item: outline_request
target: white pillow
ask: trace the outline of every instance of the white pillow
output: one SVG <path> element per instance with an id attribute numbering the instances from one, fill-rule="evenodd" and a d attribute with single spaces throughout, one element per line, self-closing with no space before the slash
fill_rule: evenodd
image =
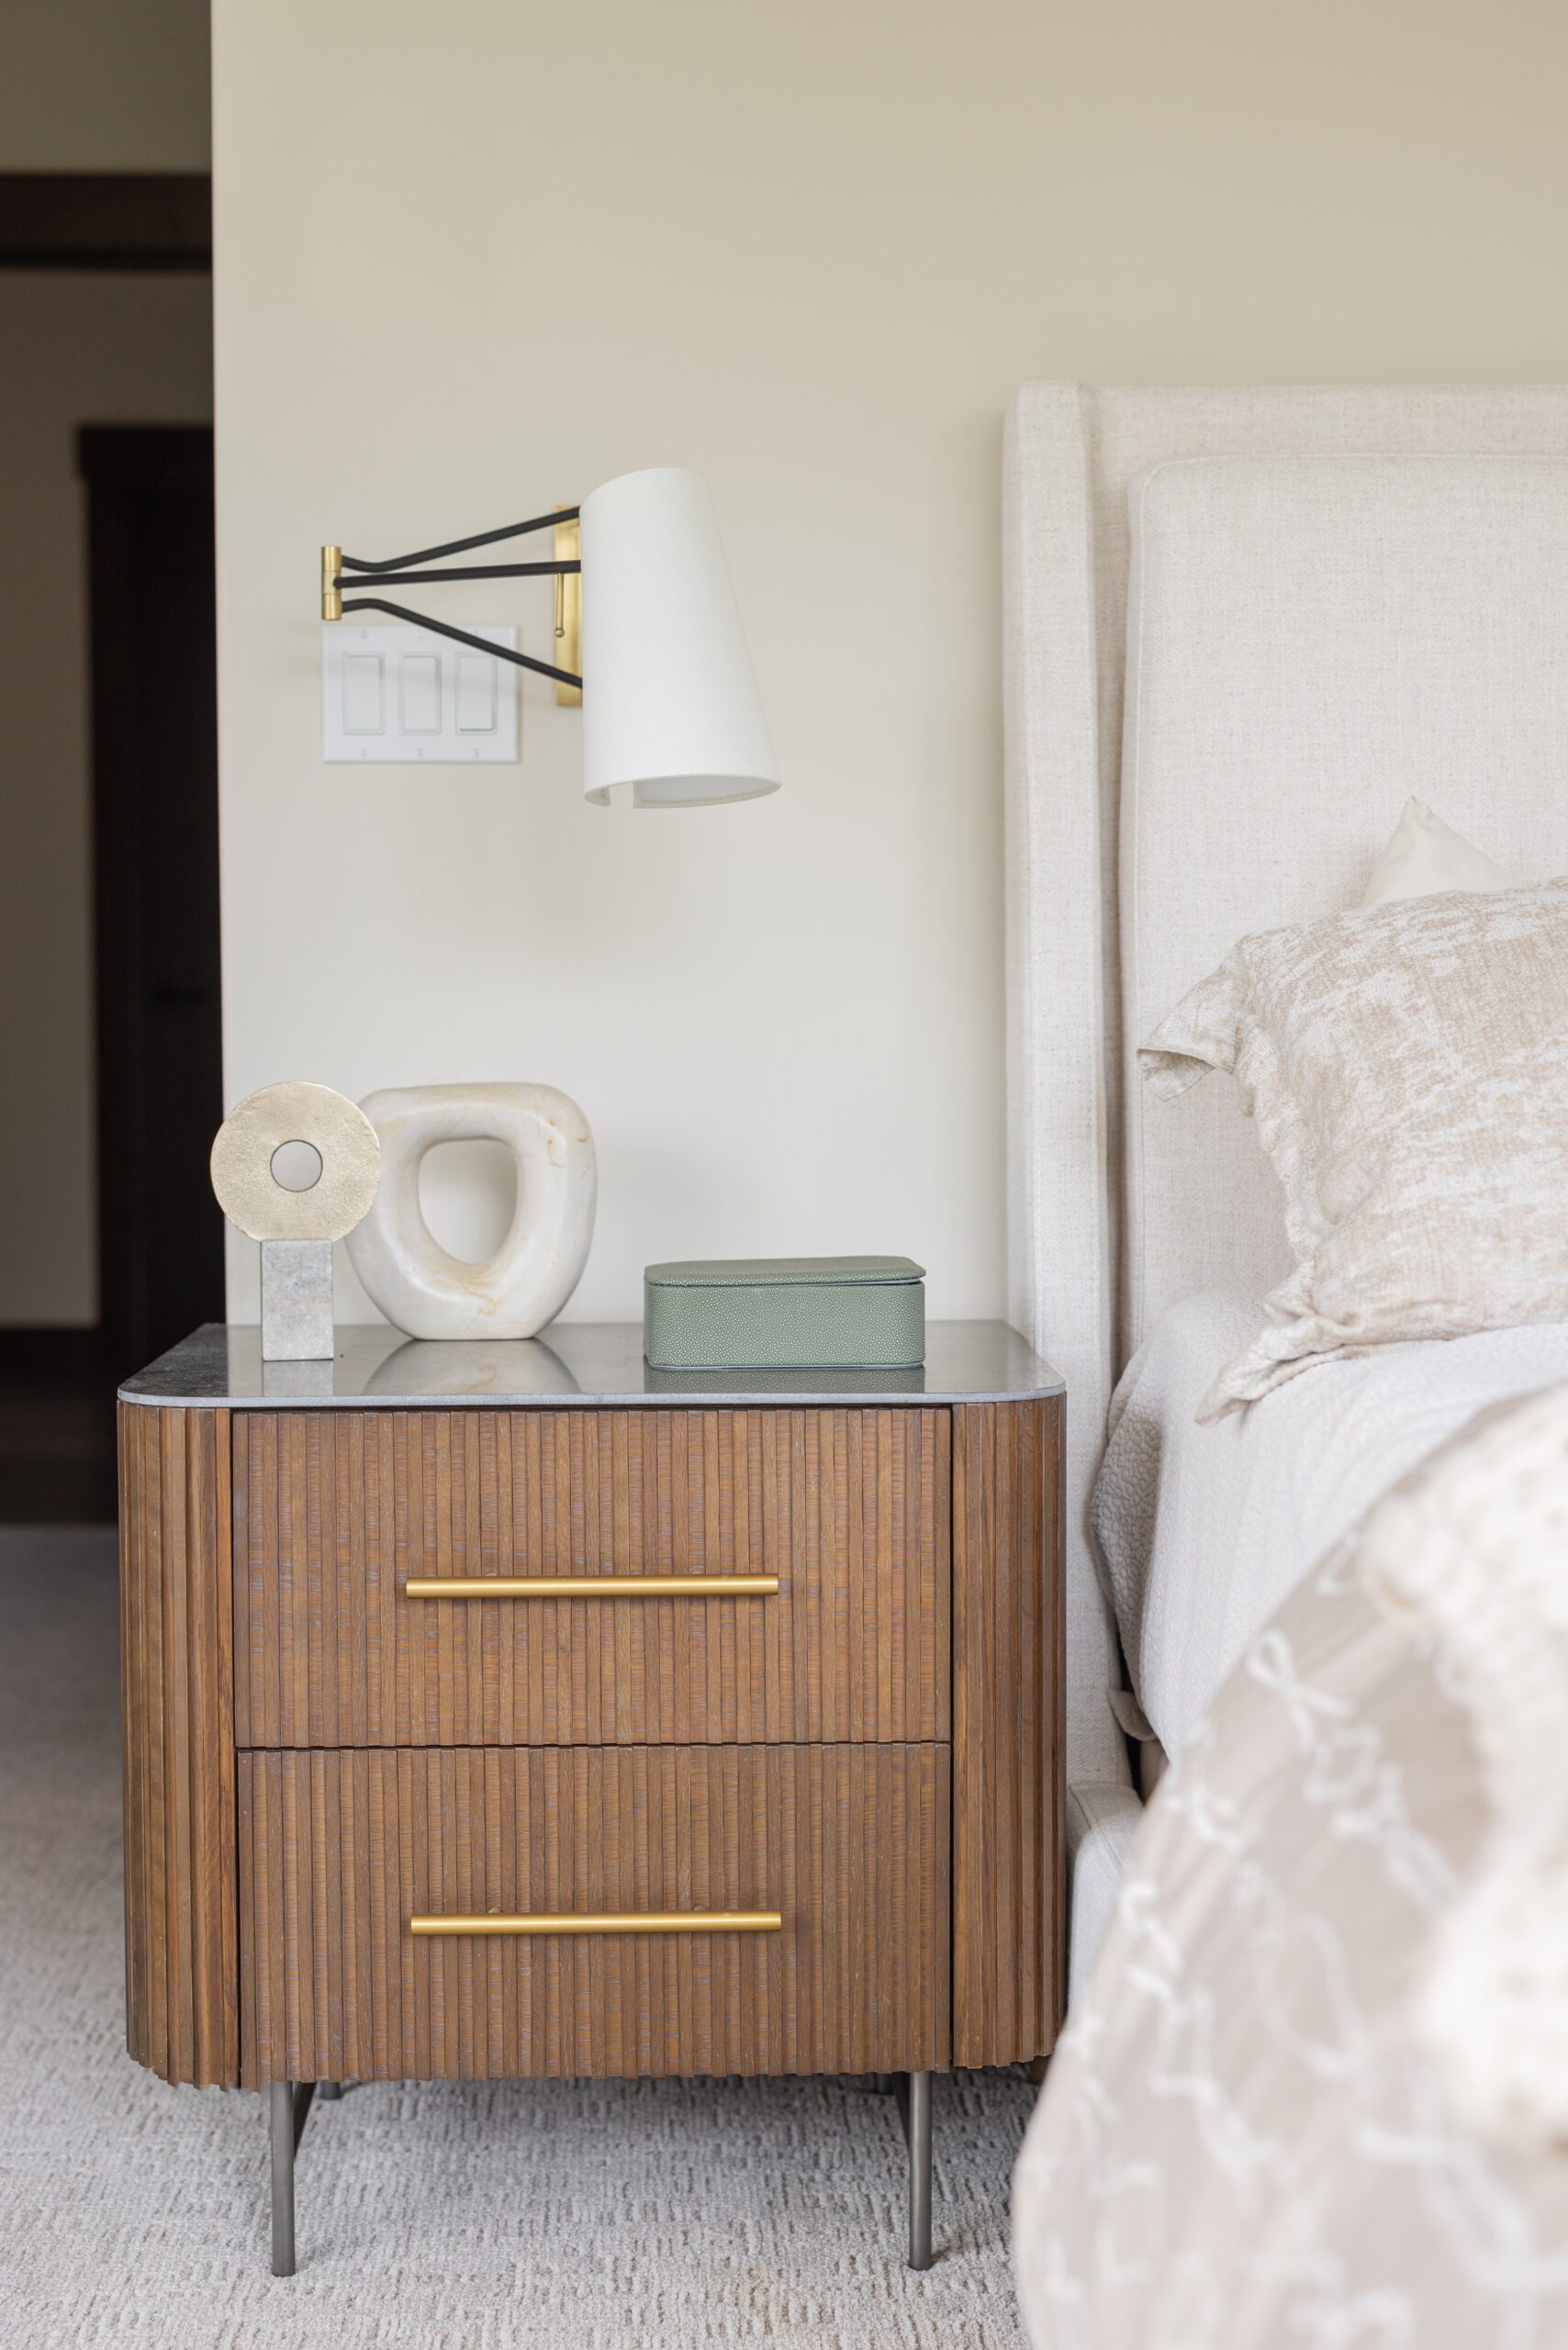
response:
<path id="1" fill-rule="evenodd" d="M 1452 890 L 1489 893 L 1512 887 L 1510 879 L 1494 861 L 1466 841 L 1425 804 L 1413 797 L 1408 799 L 1395 830 L 1376 861 L 1361 903 L 1363 908 Z"/>

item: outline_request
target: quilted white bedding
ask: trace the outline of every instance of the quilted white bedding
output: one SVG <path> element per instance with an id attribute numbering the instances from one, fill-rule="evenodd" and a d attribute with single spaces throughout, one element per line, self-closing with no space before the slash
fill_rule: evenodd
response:
<path id="1" fill-rule="evenodd" d="M 1024 2306 L 1036 2350 L 1556 2350 L 1568 2343 L 1568 1790 L 1558 1762 L 1568 1707 L 1568 1386 L 1484 1413 L 1412 1475 L 1301 1583 L 1252 1641 L 1148 1808 L 1109 1941 L 1058 2045 L 1014 2178 L 1014 2246 Z"/>
<path id="2" fill-rule="evenodd" d="M 1391 1348 L 1361 1360 L 1330 1362 L 1305 1372 L 1238 1415 L 1205 1427 L 1195 1425 L 1197 1404 L 1219 1370 L 1257 1333 L 1261 1307 L 1241 1292 L 1208 1292 L 1170 1311 L 1124 1374 L 1113 1408 L 1111 1438 L 1093 1498 L 1092 1522 L 1135 1692 L 1167 1754 L 1178 1757 L 1202 1721 L 1219 1685 L 1253 1635 L 1328 1549 L 1396 1480 L 1488 1404 L 1568 1378 L 1568 1325 L 1534 1326 Z"/>

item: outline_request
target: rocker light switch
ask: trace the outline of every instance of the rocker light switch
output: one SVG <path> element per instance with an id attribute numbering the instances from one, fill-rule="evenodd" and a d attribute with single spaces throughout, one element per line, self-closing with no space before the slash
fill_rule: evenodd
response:
<path id="1" fill-rule="evenodd" d="M 516 671 L 510 666 L 410 626 L 363 626 L 354 621 L 322 622 L 323 756 L 327 762 L 456 764 L 514 763 L 519 759 L 520 700 Z M 475 627 L 471 632 L 509 649 L 520 649 L 516 627 Z"/>
<path id="2" fill-rule="evenodd" d="M 493 733 L 497 723 L 498 664 L 480 655 L 462 651 L 458 652 L 456 686 L 457 702 L 456 724 L 459 732 L 466 734 Z"/>
<path id="3" fill-rule="evenodd" d="M 384 731 L 383 661 L 378 654 L 353 653 L 342 660 L 342 722 L 345 734 L 375 735 Z"/>
<path id="4" fill-rule="evenodd" d="M 398 698 L 401 732 L 412 735 L 436 735 L 442 727 L 442 662 L 436 655 L 422 654 L 403 654 L 398 660 Z"/>

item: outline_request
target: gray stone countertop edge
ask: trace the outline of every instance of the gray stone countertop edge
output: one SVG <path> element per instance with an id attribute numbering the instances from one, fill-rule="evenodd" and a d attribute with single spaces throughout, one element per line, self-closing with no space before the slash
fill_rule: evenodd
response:
<path id="1" fill-rule="evenodd" d="M 339 1326 L 337 1355 L 323 1362 L 261 1362 L 257 1326 L 207 1324 L 118 1387 L 120 1402 L 173 1408 L 416 1409 L 656 1408 L 678 1405 L 812 1407 L 840 1403 L 863 1405 L 961 1404 L 1044 1400 L 1064 1393 L 1061 1377 L 1004 1322 L 930 1322 L 925 1365 L 918 1371 L 832 1370 L 660 1371 L 644 1361 L 640 1324 L 556 1324 L 534 1341 L 414 1341 L 383 1325 Z"/>

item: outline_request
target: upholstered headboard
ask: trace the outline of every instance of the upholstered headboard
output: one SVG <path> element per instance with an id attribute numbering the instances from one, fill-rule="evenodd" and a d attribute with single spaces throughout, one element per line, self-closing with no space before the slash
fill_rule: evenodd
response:
<path id="1" fill-rule="evenodd" d="M 1173 1104 L 1148 1102 L 1133 1081 L 1132 1047 L 1240 934 L 1353 903 L 1408 794 L 1421 797 L 1522 880 L 1568 869 L 1568 388 L 1385 387 L 1171 390 L 1027 385 L 1014 404 L 1005 462 L 1010 1290 L 1012 1316 L 1067 1376 L 1069 1391 L 1069 1773 L 1074 1785 L 1124 1775 L 1122 1747 L 1104 1694 L 1115 1678 L 1114 1643 L 1082 1527 L 1114 1376 L 1164 1308 L 1195 1290 L 1241 1281 L 1265 1286 L 1282 1266 L 1277 1188 L 1226 1082 L 1204 1085 Z"/>

